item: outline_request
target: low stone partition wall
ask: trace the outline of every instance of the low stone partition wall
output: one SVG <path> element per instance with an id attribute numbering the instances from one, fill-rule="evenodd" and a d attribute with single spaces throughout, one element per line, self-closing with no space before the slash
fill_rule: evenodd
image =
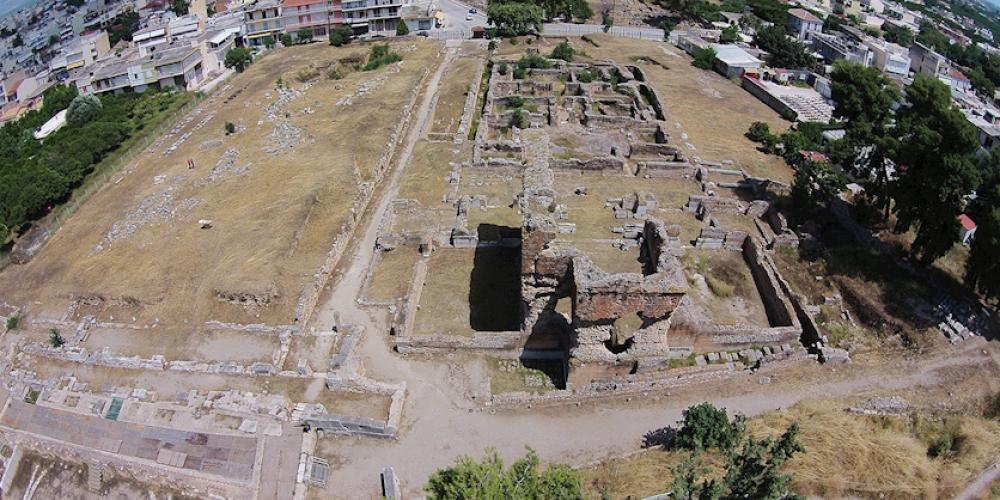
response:
<path id="1" fill-rule="evenodd" d="M 667 161 L 681 162 L 686 161 L 683 152 L 675 146 L 659 143 L 638 142 L 630 144 L 629 158 L 638 158 L 653 157 L 662 158 Z"/>
<path id="2" fill-rule="evenodd" d="M 457 349 L 479 351 L 495 351 L 520 349 L 523 344 L 525 336 L 520 331 L 510 331 L 512 332 L 476 333 L 472 338 L 438 335 L 399 337 L 393 341 L 398 353 L 424 353 Z"/>
<path id="3" fill-rule="evenodd" d="M 743 214 L 745 210 L 742 202 L 736 198 L 732 198 L 716 196 L 698 195 L 690 195 L 685 208 L 688 212 L 697 213 L 701 210 L 712 212 L 716 211 L 724 213 Z"/>
<path id="4" fill-rule="evenodd" d="M 635 129 L 647 123 L 631 117 L 619 116 L 603 115 L 589 112 L 585 112 L 583 121 L 585 125 L 594 127 L 615 128 L 628 128 Z"/>
<path id="5" fill-rule="evenodd" d="M 521 392 L 497 395 L 493 396 L 489 406 L 496 408 L 524 409 L 527 405 L 538 405 L 542 406 L 563 404 L 608 397 L 617 397 L 633 395 L 648 397 L 650 393 L 687 385 L 725 379 L 741 372 L 730 363 L 715 365 L 675 369 L 653 373 L 629 375 L 620 378 L 596 380 L 582 387 L 537 394 Z"/>
<path id="6" fill-rule="evenodd" d="M 794 326 L 768 328 L 751 325 L 718 325 L 711 328 L 711 340 L 717 344 L 736 347 L 756 345 L 778 345 L 788 343 L 798 343 L 801 332 L 801 328 Z"/>
<path id="7" fill-rule="evenodd" d="M 689 163 L 682 161 L 639 161 L 637 164 L 637 175 L 647 177 L 676 178 L 690 178 L 696 174 L 696 170 Z"/>
<path id="8" fill-rule="evenodd" d="M 778 279 L 779 274 L 776 267 L 770 257 L 766 255 L 762 247 L 752 238 L 746 238 L 743 247 L 743 256 L 751 271 L 754 281 L 761 296 L 769 322 L 772 327 L 781 327 L 785 326 L 794 327 L 801 333 L 801 326 L 795 316 L 789 299 L 782 289 Z"/>
<path id="9" fill-rule="evenodd" d="M 585 160 L 575 158 L 565 159 L 551 159 L 548 165 L 553 169 L 599 171 L 609 171 L 624 172 L 624 162 L 618 158 L 610 157 L 598 157 Z"/>

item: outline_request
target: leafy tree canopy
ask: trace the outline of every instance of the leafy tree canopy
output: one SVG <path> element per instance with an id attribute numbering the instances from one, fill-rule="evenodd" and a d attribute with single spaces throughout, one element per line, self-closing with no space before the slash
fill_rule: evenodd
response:
<path id="1" fill-rule="evenodd" d="M 496 26 L 500 36 L 518 36 L 541 32 L 543 20 L 543 9 L 535 4 L 518 2 L 502 3 L 490 2 L 487 9 L 488 22 Z"/>
<path id="2" fill-rule="evenodd" d="M 737 416 L 731 423 L 725 410 L 706 402 L 689 407 L 683 411 L 683 422 L 674 442 L 675 447 L 697 450 L 712 448 L 727 450 L 737 445 L 742 440 L 744 432 L 743 416 Z"/>
<path id="3" fill-rule="evenodd" d="M 430 478 L 424 489 L 431 499 L 522 499 L 526 500 L 571 499 L 583 498 L 580 476 L 575 470 L 564 464 L 550 465 L 539 471 L 539 458 L 530 448 L 527 455 L 506 467 L 496 451 L 490 449 L 482 461 L 477 461 L 469 457 L 460 457 L 453 466 L 436 471 Z"/>
<path id="4" fill-rule="evenodd" d="M 788 37 L 785 32 L 784 24 L 766 27 L 760 30 L 755 38 L 759 47 L 771 54 L 767 65 L 778 68 L 804 68 L 811 67 L 814 61 L 804 45 Z"/>

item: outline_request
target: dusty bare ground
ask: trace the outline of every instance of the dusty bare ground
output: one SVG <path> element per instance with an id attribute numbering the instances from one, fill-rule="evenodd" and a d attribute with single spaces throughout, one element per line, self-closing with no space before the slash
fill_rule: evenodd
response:
<path id="1" fill-rule="evenodd" d="M 600 47 L 572 38 L 574 45 L 596 59 L 613 59 L 621 63 L 630 63 L 634 60 L 645 58 L 639 65 L 664 101 L 668 130 L 672 135 L 672 140 L 682 145 L 686 142 L 695 145 L 694 149 L 686 148 L 687 154 L 707 160 L 732 160 L 753 175 L 770 177 L 791 182 L 792 171 L 781 158 L 757 151 L 756 145 L 743 135 L 754 121 L 766 121 L 777 134 L 788 128 L 788 123 L 771 109 L 733 82 L 712 71 L 704 71 L 692 66 L 690 58 L 674 46 L 661 43 L 610 37 L 605 35 L 590 36 Z"/>
<path id="2" fill-rule="evenodd" d="M 393 45 L 404 56 L 404 63 L 370 72 L 352 72 L 340 80 L 328 79 L 323 72 L 307 84 L 298 80 L 299 71 L 311 63 L 333 63 L 346 56 L 368 52 L 365 46 L 336 49 L 320 44 L 279 51 L 260 60 L 238 76 L 175 135 L 142 154 L 128 173 L 94 196 L 61 230 L 35 260 L 24 266 L 12 266 L 0 274 L 0 301 L 31 305 L 29 312 L 39 316 L 60 317 L 75 297 L 89 299 L 77 314 L 95 314 L 102 319 L 147 324 L 159 322 L 161 328 L 187 330 L 209 319 L 236 322 L 291 323 L 301 293 L 329 251 L 334 237 L 348 223 L 350 204 L 360 196 L 359 183 L 372 180 L 375 166 L 416 85 L 441 45 L 420 41 Z M 226 121 L 234 124 L 238 132 L 228 136 L 223 132 Z M 199 229 L 200 219 L 212 220 L 212 229 Z M 279 78 L 292 90 L 276 90 Z M 171 155 L 164 153 L 188 134 Z M 195 161 L 195 169 L 187 169 L 187 159 Z"/>

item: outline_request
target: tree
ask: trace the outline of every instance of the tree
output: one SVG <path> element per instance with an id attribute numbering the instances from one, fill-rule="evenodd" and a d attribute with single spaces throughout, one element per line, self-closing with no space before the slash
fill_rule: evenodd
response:
<path id="1" fill-rule="evenodd" d="M 569 17 L 574 20 L 581 21 L 585 21 L 594 17 L 594 12 L 586 0 L 571 0 L 569 3 Z"/>
<path id="2" fill-rule="evenodd" d="M 612 27 L 614 22 L 613 17 L 607 9 L 602 12 L 602 24 L 603 28 L 602 28 L 605 33 L 609 32 Z"/>
<path id="3" fill-rule="evenodd" d="M 745 135 L 749 139 L 754 142 L 762 143 L 769 137 L 773 136 L 768 123 L 757 121 L 752 123 Z"/>
<path id="4" fill-rule="evenodd" d="M 965 281 L 966 285 L 992 299 L 1000 298 L 1000 259 L 996 258 L 1000 255 L 1000 149 L 994 149 L 982 169 L 985 179 L 982 185 L 977 191 L 977 200 L 968 210 L 977 227 L 974 239 L 972 243 L 965 273 Z"/>
<path id="5" fill-rule="evenodd" d="M 232 68 L 239 72 L 245 71 L 246 66 L 252 63 L 253 57 L 250 49 L 243 47 L 238 47 L 227 51 L 224 61 L 224 66 L 228 68 Z"/>
<path id="6" fill-rule="evenodd" d="M 507 468 L 495 450 L 489 450 L 481 462 L 465 456 L 459 458 L 453 466 L 439 470 L 433 473 L 424 488 L 430 499 L 539 499 L 575 499 L 583 497 L 581 480 L 577 471 L 564 464 L 552 464 L 539 472 L 539 458 L 530 448 L 526 456 L 517 460 Z"/>
<path id="7" fill-rule="evenodd" d="M 713 47 L 709 46 L 705 46 L 697 49 L 695 51 L 692 63 L 695 67 L 706 70 L 711 70 L 714 66 L 717 53 Z"/>
<path id="8" fill-rule="evenodd" d="M 132 10 L 126 10 L 111 20 L 107 29 L 109 36 L 109 43 L 113 46 L 122 40 L 131 41 L 133 33 L 139 29 L 140 15 Z"/>
<path id="9" fill-rule="evenodd" d="M 388 44 L 374 44 L 371 48 L 368 61 L 363 68 L 364 71 L 369 71 L 377 69 L 385 65 L 394 63 L 402 60 L 401 56 L 395 52 L 391 52 Z"/>
<path id="10" fill-rule="evenodd" d="M 683 422 L 674 442 L 676 447 L 694 450 L 701 450 L 711 448 L 718 448 L 724 450 L 728 450 L 736 446 L 742 439 L 744 432 L 743 416 L 736 416 L 731 423 L 725 409 L 717 408 L 710 403 L 706 402 L 689 407 L 683 411 Z"/>
<path id="11" fill-rule="evenodd" d="M 980 68 L 974 68 L 968 73 L 968 77 L 972 86 L 980 95 L 985 97 L 989 100 L 993 98 L 996 91 L 996 86 L 986 75 Z"/>
<path id="12" fill-rule="evenodd" d="M 906 47 L 908 47 L 912 45 L 914 41 L 914 34 L 907 26 L 899 26 L 889 23 L 884 23 L 882 26 L 882 36 L 884 40 Z"/>
<path id="13" fill-rule="evenodd" d="M 280 42 L 281 40 L 282 45 L 287 47 L 293 45 L 294 41 L 292 35 L 288 33 L 284 33 L 279 36 Z"/>
<path id="14" fill-rule="evenodd" d="M 895 202 L 893 210 L 897 217 L 895 231 L 901 233 L 916 227 L 916 236 L 911 248 L 924 264 L 928 264 L 947 252 L 958 238 L 958 223 L 956 217 L 961 211 L 965 197 L 976 188 L 980 178 L 973 156 L 979 146 L 974 128 L 960 111 L 952 105 L 950 88 L 935 78 L 920 74 L 906 89 L 908 105 L 900 109 L 897 115 L 897 126 L 894 135 L 896 143 L 894 159 L 898 167 L 898 178 L 890 188 Z"/>
<path id="15" fill-rule="evenodd" d="M 734 451 L 728 454 L 724 475 L 719 479 L 700 480 L 709 470 L 702 466 L 696 451 L 693 456 L 681 462 L 674 470 L 674 481 L 672 485 L 672 496 L 686 500 L 748 499 L 773 500 L 801 498 L 789 490 L 791 476 L 781 473 L 780 469 L 793 455 L 806 451 L 798 440 L 799 426 L 793 422 L 777 441 L 770 438 L 761 439 L 747 438 L 738 452 Z"/>
<path id="16" fill-rule="evenodd" d="M 784 24 L 762 28 L 756 35 L 755 40 L 759 47 L 771 54 L 768 65 L 777 68 L 806 68 L 812 66 L 814 61 L 804 45 L 788 37 L 785 32 Z"/>
<path id="17" fill-rule="evenodd" d="M 63 109 L 67 109 L 72 102 L 78 95 L 78 88 L 74 85 L 57 84 L 44 91 L 43 96 L 42 117 L 47 120 Z"/>
<path id="18" fill-rule="evenodd" d="M 405 36 L 409 35 L 410 31 L 408 26 L 406 22 L 400 19 L 396 26 L 396 36 Z"/>
<path id="19" fill-rule="evenodd" d="M 487 11 L 488 22 L 496 26 L 501 36 L 510 37 L 542 32 L 543 11 L 541 7 L 527 3 L 500 3 L 490 2 Z"/>
<path id="20" fill-rule="evenodd" d="M 350 27 L 341 25 L 330 32 L 329 39 L 330 45 L 337 47 L 344 45 L 349 44 L 353 36 L 353 33 Z"/>
<path id="21" fill-rule="evenodd" d="M 730 25 L 722 30 L 719 39 L 720 43 L 732 43 L 737 41 L 741 38 L 739 37 L 740 31 L 738 27 L 734 25 Z"/>
<path id="22" fill-rule="evenodd" d="M 48 39 L 48 45 L 50 46 L 54 45 L 59 42 L 59 37 L 56 35 L 50 35 Z"/>
<path id="23" fill-rule="evenodd" d="M 58 348 L 64 345 L 65 341 L 58 330 L 54 327 L 49 330 L 49 342 L 50 346 L 54 348 Z"/>
<path id="24" fill-rule="evenodd" d="M 828 202 L 842 192 L 846 186 L 846 179 L 844 175 L 837 171 L 827 162 L 807 161 L 801 161 L 796 168 L 791 193 L 791 197 L 794 204 L 802 209 L 809 209 Z"/>
<path id="25" fill-rule="evenodd" d="M 560 59 L 569 62 L 573 60 L 575 54 L 575 50 L 570 46 L 568 42 L 564 41 L 558 44 L 553 50 L 550 57 L 554 59 Z"/>
<path id="26" fill-rule="evenodd" d="M 174 12 L 178 16 L 183 16 L 187 15 L 189 11 L 190 3 L 186 0 L 170 0 L 170 10 Z"/>
<path id="27" fill-rule="evenodd" d="M 23 46 L 24 44 L 23 40 L 20 34 L 17 34 L 11 44 L 12 48 L 17 48 Z"/>
<path id="28" fill-rule="evenodd" d="M 896 88 L 877 68 L 865 67 L 857 63 L 840 60 L 835 63 L 831 78 L 832 96 L 835 102 L 834 116 L 845 121 L 845 140 L 849 162 L 858 168 L 860 174 L 869 180 L 867 191 L 877 199 L 887 219 L 891 203 L 889 188 L 889 165 L 887 160 L 894 143 L 890 128 L 893 117 L 892 107 L 899 99 L 899 93 Z"/>
<path id="29" fill-rule="evenodd" d="M 314 30 L 311 28 L 302 28 L 296 32 L 295 38 L 297 43 L 307 43 L 312 41 L 314 37 Z"/>
<path id="30" fill-rule="evenodd" d="M 90 121 L 99 114 L 103 106 L 101 100 L 96 96 L 92 94 L 80 95 L 73 99 L 68 108 L 66 116 L 68 123 L 78 126 Z"/>

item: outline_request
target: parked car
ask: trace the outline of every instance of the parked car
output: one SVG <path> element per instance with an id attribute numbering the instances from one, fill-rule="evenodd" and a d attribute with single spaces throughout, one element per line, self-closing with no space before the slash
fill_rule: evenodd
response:
<path id="1" fill-rule="evenodd" d="M 416 32 L 416 35 L 422 37 L 429 37 L 429 32 L 424 30 Z"/>
<path id="2" fill-rule="evenodd" d="M 470 12 L 470 14 L 467 14 L 467 16 L 465 18 L 466 21 L 471 21 L 473 20 L 473 16 Z"/>
<path id="3" fill-rule="evenodd" d="M 468 12 L 470 14 L 476 14 L 477 12 L 478 11 L 474 8 L 470 8 Z"/>

